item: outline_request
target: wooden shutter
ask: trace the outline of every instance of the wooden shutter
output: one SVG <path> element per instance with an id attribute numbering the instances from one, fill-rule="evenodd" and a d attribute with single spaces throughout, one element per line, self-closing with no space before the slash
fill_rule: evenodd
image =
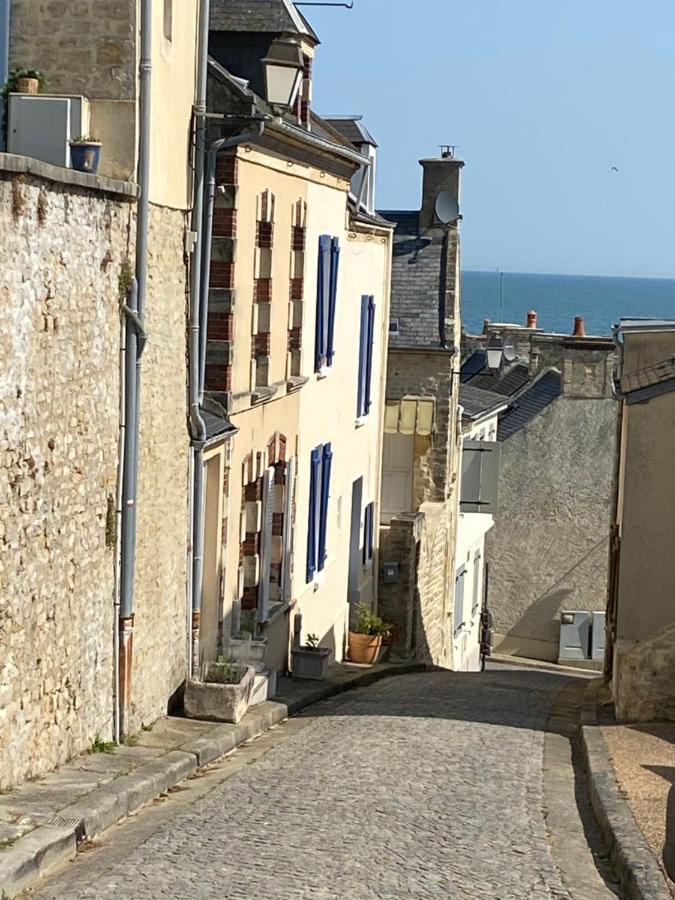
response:
<path id="1" fill-rule="evenodd" d="M 330 289 L 331 238 L 323 234 L 319 239 L 319 251 L 317 277 L 316 317 L 315 336 L 315 371 L 319 371 L 325 362 L 327 351 L 328 317 Z"/>
<path id="2" fill-rule="evenodd" d="M 368 296 L 364 295 L 361 298 L 360 323 L 360 335 L 358 369 L 357 408 L 357 417 L 365 416 L 366 390 L 367 355 L 368 319 Z"/>
<path id="3" fill-rule="evenodd" d="M 334 340 L 337 294 L 339 262 L 340 252 L 339 239 L 335 237 L 331 239 L 330 250 L 330 267 L 328 301 L 327 320 L 326 360 L 328 365 L 332 364 L 334 353 Z"/>
<path id="4" fill-rule="evenodd" d="M 466 567 L 462 566 L 456 573 L 455 580 L 454 613 L 453 629 L 455 636 L 464 624 L 463 614 L 464 610 L 464 588 L 466 572 Z"/>
<path id="5" fill-rule="evenodd" d="M 497 442 L 472 440 L 464 440 L 462 454 L 462 473 L 460 503 L 460 511 L 466 513 L 483 513 L 496 514 L 498 507 L 498 494 L 501 448 L 501 444 Z"/>
<path id="6" fill-rule="evenodd" d="M 371 406 L 371 393 L 372 371 L 373 352 L 375 317 L 375 309 L 374 296 L 367 297 L 367 333 L 366 356 L 366 365 L 364 395 L 364 411 L 367 416 Z"/>
<path id="7" fill-rule="evenodd" d="M 269 615 L 270 585 L 270 576 L 272 549 L 272 538 L 274 503 L 274 492 L 275 488 L 274 481 L 275 471 L 273 467 L 268 467 L 263 474 L 262 510 L 262 522 L 260 548 L 260 570 L 258 594 L 258 618 L 260 622 L 266 622 Z"/>
<path id="8" fill-rule="evenodd" d="M 317 569 L 323 570 L 327 555 L 327 521 L 330 486 L 330 481 L 333 452 L 332 454 L 331 444 L 325 444 L 323 448 L 321 475 L 321 495 L 318 540 L 318 552 Z"/>
<path id="9" fill-rule="evenodd" d="M 283 514 L 283 534 L 282 541 L 283 551 L 281 585 L 281 598 L 284 603 L 290 602 L 291 596 L 291 580 L 293 556 L 293 529 L 292 525 L 295 472 L 295 458 L 291 458 L 286 465 L 284 505 Z"/>
<path id="10" fill-rule="evenodd" d="M 317 527 L 319 520 L 318 512 L 319 508 L 320 487 L 321 447 L 317 447 L 311 452 L 310 487 L 308 518 L 307 553 L 307 565 L 306 578 L 307 582 L 311 582 L 317 569 Z"/>
<path id="11" fill-rule="evenodd" d="M 363 552 L 363 562 L 365 566 L 373 558 L 374 550 L 374 502 L 370 502 L 365 508 L 364 513 L 364 529 Z"/>
<path id="12" fill-rule="evenodd" d="M 473 619 L 475 617 L 480 607 L 480 590 L 482 578 L 482 558 L 480 550 L 475 552 L 473 564 L 473 584 L 472 617 Z"/>

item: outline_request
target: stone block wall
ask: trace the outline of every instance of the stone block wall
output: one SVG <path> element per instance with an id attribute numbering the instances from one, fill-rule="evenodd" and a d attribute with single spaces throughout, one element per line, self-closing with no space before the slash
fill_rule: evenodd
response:
<path id="1" fill-rule="evenodd" d="M 651 637 L 643 640 L 619 640 L 615 646 L 614 659 L 613 691 L 617 717 L 621 720 L 644 722 L 664 720 L 675 721 L 675 624 L 670 624 Z"/>
<path id="2" fill-rule="evenodd" d="M 13 0 L 11 7 L 12 22 L 10 50 L 10 67 L 23 66 L 37 68 L 45 73 L 49 93 L 80 93 L 91 98 L 115 100 L 134 100 L 136 95 L 135 48 L 136 16 L 136 0 Z"/>
<path id="3" fill-rule="evenodd" d="M 185 679 L 187 659 L 187 552 L 189 527 L 188 508 L 188 466 L 189 444 L 187 424 L 186 338 L 187 270 L 184 252 L 186 213 L 150 205 L 149 274 L 145 324 L 149 337 L 142 359 L 141 414 L 136 573 L 135 620 L 131 701 L 129 729 L 134 730 L 166 713 L 168 701 Z"/>
<path id="4" fill-rule="evenodd" d="M 0 170 L 0 243 L 3 252 L 0 273 L 0 791 L 53 768 L 88 746 L 96 734 L 111 738 L 113 685 L 113 600 L 115 569 L 115 520 L 119 425 L 120 319 L 117 282 L 127 254 L 133 206 L 123 197 Z"/>

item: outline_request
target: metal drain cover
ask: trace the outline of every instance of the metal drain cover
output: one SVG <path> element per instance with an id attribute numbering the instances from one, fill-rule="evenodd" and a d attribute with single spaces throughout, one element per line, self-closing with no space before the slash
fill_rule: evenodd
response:
<path id="1" fill-rule="evenodd" d="M 54 815 L 35 814 L 22 816 L 19 820 L 19 825 L 29 825 L 34 827 L 45 826 L 50 826 L 73 830 L 75 833 L 77 844 L 81 843 L 85 838 L 85 824 L 83 819 L 79 818 L 71 818 Z"/>

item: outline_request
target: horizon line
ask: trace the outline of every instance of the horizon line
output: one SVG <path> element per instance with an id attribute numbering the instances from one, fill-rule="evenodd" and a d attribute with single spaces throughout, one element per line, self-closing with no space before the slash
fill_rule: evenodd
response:
<path id="1" fill-rule="evenodd" d="M 461 272 L 473 272 L 481 274 L 490 274 L 495 275 L 499 274 L 510 275 L 529 275 L 543 277 L 578 278 L 600 278 L 611 279 L 646 280 L 675 281 L 675 275 L 668 276 L 650 275 L 629 275 L 573 273 L 543 272 L 525 272 L 516 270 L 492 269 L 480 269 L 462 266 Z"/>

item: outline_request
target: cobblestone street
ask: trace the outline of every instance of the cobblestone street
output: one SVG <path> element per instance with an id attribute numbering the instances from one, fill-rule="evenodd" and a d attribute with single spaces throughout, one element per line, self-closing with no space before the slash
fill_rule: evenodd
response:
<path id="1" fill-rule="evenodd" d="M 501 668 L 473 675 L 440 672 L 392 678 L 321 706 L 277 729 L 271 747 L 189 804 L 180 792 L 110 832 L 99 848 L 82 855 L 32 895 L 37 898 L 142 900 L 169 896 L 181 900 L 249 900 L 253 898 L 347 898 L 353 900 L 420 898 L 535 900 L 613 896 L 600 882 L 582 893 L 570 891 L 553 854 L 545 817 L 544 762 L 545 726 L 557 695 L 571 679 L 544 672 Z M 153 822 L 143 827 L 144 815 Z"/>

